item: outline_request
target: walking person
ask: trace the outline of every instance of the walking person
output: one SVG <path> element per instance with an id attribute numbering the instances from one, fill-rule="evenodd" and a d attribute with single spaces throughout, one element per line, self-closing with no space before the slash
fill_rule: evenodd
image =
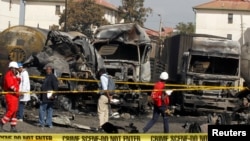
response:
<path id="1" fill-rule="evenodd" d="M 28 71 L 24 68 L 23 67 L 22 63 L 18 63 L 18 65 L 19 69 L 18 67 L 19 74 L 21 79 L 19 89 L 20 93 L 19 100 L 19 104 L 18 108 L 17 117 L 18 121 L 23 121 L 24 113 L 25 106 L 30 99 L 30 82 L 29 75 Z"/>
<path id="2" fill-rule="evenodd" d="M 16 114 L 18 109 L 19 95 L 19 87 L 20 79 L 17 75 L 18 73 L 17 68 L 18 70 L 18 66 L 17 62 L 13 61 L 12 60 L 9 64 L 8 68 L 9 68 L 5 75 L 4 74 L 3 89 L 4 91 L 8 93 L 5 94 L 6 106 L 6 112 L 2 118 L 1 117 L 0 126 L 0 132 L 2 132 L 4 131 L 3 126 L 8 122 L 10 123 L 11 127 L 10 132 L 18 132 L 17 128 L 16 130 L 17 121 Z"/>
<path id="3" fill-rule="evenodd" d="M 151 96 L 153 100 L 154 104 L 153 105 L 153 114 L 152 118 L 146 125 L 143 129 L 143 132 L 146 133 L 157 121 L 160 115 L 161 115 L 163 119 L 164 133 L 168 133 L 169 131 L 168 115 L 166 113 L 167 107 L 169 103 L 169 96 L 170 96 L 172 92 L 171 90 L 168 91 L 164 91 L 165 87 L 165 82 L 168 78 L 168 74 L 167 72 L 163 72 L 160 74 L 160 78 L 159 81 L 155 83 L 153 91 L 151 94 Z"/>
<path id="4" fill-rule="evenodd" d="M 45 94 L 41 94 L 40 97 L 39 115 L 39 124 L 41 127 L 48 126 L 49 128 L 53 128 L 52 120 L 53 112 L 54 98 L 56 97 L 52 94 L 53 92 L 58 90 L 58 81 L 56 77 L 53 73 L 53 69 L 52 66 L 48 66 L 45 68 L 46 74 L 46 75 L 43 83 L 41 89 L 41 91 L 45 91 L 46 92 Z"/>
<path id="5" fill-rule="evenodd" d="M 98 113 L 99 125 L 99 129 L 102 129 L 102 125 L 103 125 L 107 122 L 109 121 L 109 113 L 110 107 L 109 109 L 109 104 L 112 98 L 112 97 L 109 92 L 108 90 L 107 92 L 108 88 L 108 75 L 105 68 L 101 68 L 98 73 L 100 77 L 100 85 L 102 90 L 104 90 L 101 94 L 98 100 L 98 104 L 97 109 Z"/>

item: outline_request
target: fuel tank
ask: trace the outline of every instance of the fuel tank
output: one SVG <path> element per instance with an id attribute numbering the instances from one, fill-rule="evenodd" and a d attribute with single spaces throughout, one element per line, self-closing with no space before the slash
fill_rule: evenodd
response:
<path id="1" fill-rule="evenodd" d="M 10 60 L 21 62 L 25 61 L 28 57 L 34 53 L 38 53 L 39 52 L 43 49 L 46 38 L 47 38 L 48 30 L 41 29 L 33 27 L 23 26 L 15 26 L 8 28 L 1 32 L 0 35 L 0 72 L 5 72 L 8 68 L 8 64 Z"/>
<path id="2" fill-rule="evenodd" d="M 2 32 L 0 34 L 0 73 L 4 73 L 8 68 L 8 63 L 11 61 L 23 62 L 28 59 L 31 55 L 34 55 L 42 51 L 45 46 L 48 34 L 49 34 L 50 30 L 33 27 L 21 25 L 17 25 L 19 26 L 14 26 L 6 29 Z M 71 39 L 75 38 L 77 36 L 83 38 L 81 37 L 87 38 L 83 33 L 77 32 L 72 31 L 70 32 L 58 32 L 61 34 L 67 36 Z"/>

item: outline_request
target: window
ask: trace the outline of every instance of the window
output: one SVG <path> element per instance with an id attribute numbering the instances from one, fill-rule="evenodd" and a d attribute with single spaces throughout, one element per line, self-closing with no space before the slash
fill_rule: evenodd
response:
<path id="1" fill-rule="evenodd" d="M 230 13 L 228 15 L 228 24 L 232 24 L 233 22 L 233 15 L 234 14 Z"/>
<path id="2" fill-rule="evenodd" d="M 55 13 L 56 15 L 60 15 L 61 14 L 60 11 L 60 5 L 56 5 L 56 9 Z"/>
<path id="3" fill-rule="evenodd" d="M 231 40 L 232 40 L 232 34 L 227 34 L 227 38 Z"/>

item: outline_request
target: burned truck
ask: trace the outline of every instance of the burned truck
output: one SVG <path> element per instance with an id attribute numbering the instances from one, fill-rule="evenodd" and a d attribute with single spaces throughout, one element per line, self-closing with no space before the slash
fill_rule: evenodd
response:
<path id="1" fill-rule="evenodd" d="M 124 24 L 106 25 L 98 28 L 95 34 L 94 39 L 92 43 L 94 47 L 102 57 L 104 61 L 104 66 L 109 74 L 115 79 L 117 83 L 116 89 L 119 90 L 116 96 L 120 101 L 120 107 L 129 107 L 130 110 L 137 109 L 136 111 L 143 111 L 147 105 L 147 98 L 149 91 L 145 91 L 145 85 L 139 85 L 147 82 L 151 82 L 151 70 L 150 61 L 151 45 L 151 41 L 144 29 L 137 24 L 133 23 L 128 23 Z M 124 82 L 126 83 L 119 83 Z"/>
<path id="2" fill-rule="evenodd" d="M 5 30 L 0 34 L 1 56 L 0 70 L 4 74 L 7 68 L 9 60 L 13 60 L 22 63 L 29 73 L 31 82 L 31 93 L 32 99 L 31 103 L 34 103 L 34 107 L 38 102 L 38 95 L 43 94 L 41 91 L 41 83 L 43 82 L 44 72 L 44 68 L 48 65 L 52 66 L 55 74 L 59 80 L 59 88 L 57 102 L 58 107 L 69 110 L 75 107 L 76 109 L 80 104 L 84 104 L 84 100 L 87 96 L 83 93 L 91 94 L 90 93 L 97 95 L 95 92 L 91 92 L 97 89 L 98 84 L 95 75 L 99 68 L 103 67 L 103 61 L 101 57 L 91 44 L 86 36 L 78 32 L 64 32 L 48 30 L 26 26 L 14 26 Z"/>
<path id="3" fill-rule="evenodd" d="M 173 86 L 172 89 L 174 89 L 172 104 L 177 105 L 181 111 L 204 112 L 233 112 L 238 105 L 238 99 L 236 95 L 240 90 L 243 84 L 240 73 L 241 71 L 241 51 L 240 44 L 236 41 L 234 41 L 221 37 L 203 34 L 193 34 L 189 35 L 183 34 L 179 34 L 165 39 L 161 60 L 165 63 L 166 61 L 166 69 L 169 74 L 169 84 Z"/>
<path id="4" fill-rule="evenodd" d="M 85 106 L 96 104 L 99 96 L 99 82 L 96 73 L 100 68 L 106 68 L 108 73 L 116 80 L 117 87 L 116 98 L 119 102 L 114 105 L 120 109 L 127 110 L 137 113 L 144 110 L 147 103 L 147 94 L 140 91 L 141 87 L 132 83 L 137 82 L 150 82 L 150 67 L 149 56 L 151 48 L 150 40 L 142 28 L 136 24 L 119 24 L 117 25 L 103 26 L 98 29 L 95 35 L 95 39 L 91 42 L 83 34 L 76 32 L 65 32 L 49 30 L 25 26 L 17 26 L 11 27 L 5 30 L 0 34 L 1 56 L 0 71 L 4 73 L 7 69 L 8 63 L 11 60 L 22 62 L 30 74 L 31 84 L 32 103 L 38 103 L 38 96 L 43 93 L 40 90 L 44 74 L 44 67 L 50 65 L 54 67 L 54 72 L 60 81 L 57 101 L 57 107 L 67 110 L 78 109 Z"/>

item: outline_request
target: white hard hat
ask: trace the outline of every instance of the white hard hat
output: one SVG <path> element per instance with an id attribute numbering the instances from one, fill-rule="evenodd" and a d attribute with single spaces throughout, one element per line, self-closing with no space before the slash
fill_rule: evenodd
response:
<path id="1" fill-rule="evenodd" d="M 170 77 L 169 76 L 167 72 L 162 72 L 160 75 L 160 79 L 165 80 L 166 80 Z"/>
<path id="2" fill-rule="evenodd" d="M 15 68 L 19 68 L 17 62 L 13 61 L 12 60 L 9 64 L 9 68 L 12 68 L 10 67 Z"/>

